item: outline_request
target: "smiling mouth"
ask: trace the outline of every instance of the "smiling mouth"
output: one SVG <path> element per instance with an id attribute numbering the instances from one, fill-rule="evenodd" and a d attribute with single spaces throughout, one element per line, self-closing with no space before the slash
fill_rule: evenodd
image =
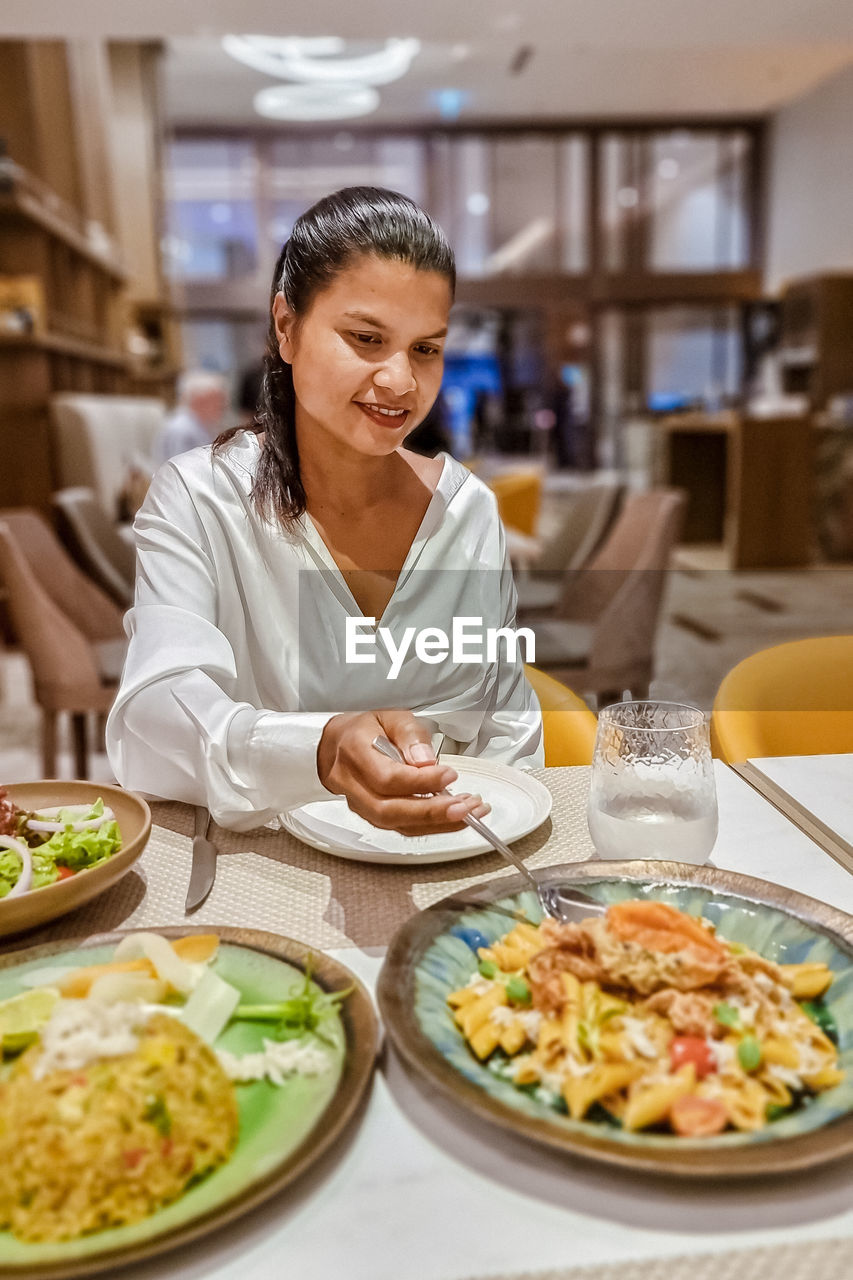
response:
<path id="1" fill-rule="evenodd" d="M 360 402 L 356 402 L 361 410 L 373 421 L 390 428 L 397 428 L 404 425 L 409 415 L 410 411 L 402 408 L 392 409 Z"/>

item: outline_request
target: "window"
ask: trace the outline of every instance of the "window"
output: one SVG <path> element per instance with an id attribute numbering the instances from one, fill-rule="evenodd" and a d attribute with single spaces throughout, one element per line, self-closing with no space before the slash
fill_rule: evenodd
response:
<path id="1" fill-rule="evenodd" d="M 604 136 L 601 148 L 601 213 L 605 267 L 612 271 L 643 270 L 672 272 L 734 270 L 749 266 L 748 172 L 751 159 L 751 139 L 744 131 L 694 131 L 680 130 Z"/>
<path id="2" fill-rule="evenodd" d="M 698 405 L 711 409 L 719 408 L 724 401 L 738 392 L 741 378 L 741 349 L 738 311 L 730 307 L 667 307 L 647 312 L 647 353 L 646 396 L 648 407 L 654 411 Z"/>
<path id="3" fill-rule="evenodd" d="M 237 278 L 253 274 L 258 263 L 257 164 L 253 142 L 214 140 L 177 140 L 167 148 L 166 186 L 167 206 L 167 232 L 164 243 L 165 268 L 172 278 L 186 280 L 211 280 Z"/>

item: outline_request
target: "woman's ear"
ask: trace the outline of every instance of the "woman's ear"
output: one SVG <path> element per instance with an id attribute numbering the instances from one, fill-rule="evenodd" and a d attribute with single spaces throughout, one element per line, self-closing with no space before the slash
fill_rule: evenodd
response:
<path id="1" fill-rule="evenodd" d="M 283 293 L 279 291 L 275 296 L 273 304 L 273 317 L 280 355 L 286 363 L 292 363 L 293 347 L 293 332 L 295 320 L 295 314 L 290 307 Z"/>

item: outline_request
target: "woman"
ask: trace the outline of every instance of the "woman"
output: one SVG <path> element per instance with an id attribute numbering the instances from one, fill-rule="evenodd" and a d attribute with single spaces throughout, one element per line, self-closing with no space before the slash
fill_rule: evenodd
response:
<path id="1" fill-rule="evenodd" d="M 239 830 L 261 824 L 286 808 L 339 793 L 367 821 L 411 835 L 458 829 L 463 816 L 488 812 L 478 796 L 437 795 L 458 776 L 435 760 L 430 733 L 442 731 L 446 748 L 535 768 L 542 763 L 540 714 L 520 663 L 504 656 L 436 658 L 435 627 L 451 633 L 454 617 L 480 618 L 491 627 L 513 627 L 515 596 L 494 500 L 488 490 L 450 457 L 421 457 L 402 448 L 405 437 L 424 419 L 440 389 L 443 347 L 456 277 L 452 253 L 439 227 L 413 201 L 375 188 L 350 188 L 323 199 L 298 220 L 275 268 L 272 313 L 258 432 L 239 430 L 169 462 L 157 473 L 136 522 L 138 557 L 136 601 L 127 618 L 130 643 L 123 679 L 107 728 L 108 753 L 120 783 L 149 793 L 208 806 L 216 822 Z M 390 762 L 370 745 L 382 732 L 398 745 L 407 763 Z"/>

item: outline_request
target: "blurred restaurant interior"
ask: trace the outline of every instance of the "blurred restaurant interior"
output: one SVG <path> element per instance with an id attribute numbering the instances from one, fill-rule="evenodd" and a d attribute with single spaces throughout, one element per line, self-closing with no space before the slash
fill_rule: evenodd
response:
<path id="1" fill-rule="evenodd" d="M 641 18 L 626 4 L 365 3 L 348 11 L 325 0 L 301 10 L 261 3 L 70 7 L 9 0 L 0 24 L 0 514 L 34 509 L 107 604 L 83 645 L 118 644 L 133 573 L 127 528 L 151 474 L 154 443 L 186 370 L 216 371 L 228 379 L 230 424 L 251 419 L 265 338 L 270 271 L 296 217 L 322 195 L 345 185 L 374 184 L 408 193 L 439 218 L 456 250 L 459 280 L 441 392 L 422 445 L 444 447 L 494 487 L 508 531 L 524 618 L 541 627 L 543 664 L 591 702 L 629 687 L 710 707 L 720 679 L 736 661 L 772 643 L 851 630 L 853 542 L 853 18 L 846 4 L 717 6 L 644 0 Z M 40 722 L 27 653 L 9 607 L 10 578 L 3 590 L 2 775 L 40 776 Z M 607 601 L 574 614 L 562 594 L 580 596 L 594 572 L 637 570 L 658 595 L 651 613 L 636 601 L 604 628 L 647 628 L 621 679 L 595 650 Z M 23 536 L 46 607 L 71 618 L 80 593 L 44 530 Z M 98 741 L 87 757 L 75 707 L 72 734 L 60 715 L 59 770 L 111 777 Z M 642 515 L 636 497 L 676 489 L 686 500 L 665 528 Z M 621 519 L 636 560 L 607 559 Z"/>

